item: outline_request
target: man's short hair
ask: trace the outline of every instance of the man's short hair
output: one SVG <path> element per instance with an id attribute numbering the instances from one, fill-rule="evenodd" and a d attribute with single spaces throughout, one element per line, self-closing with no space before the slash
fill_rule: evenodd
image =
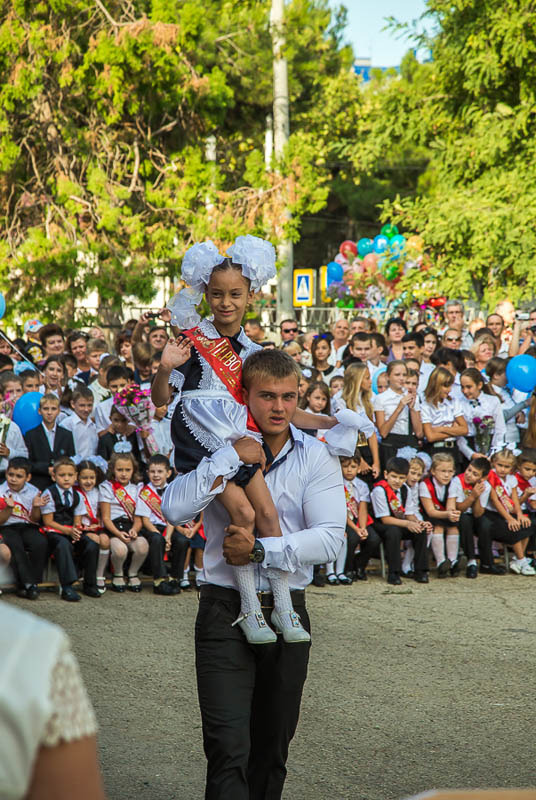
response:
<path id="1" fill-rule="evenodd" d="M 414 332 L 409 332 L 405 334 L 402 338 L 402 343 L 414 342 L 421 350 L 424 346 L 424 337 L 421 332 L 417 332 L 413 331 Z"/>
<path id="2" fill-rule="evenodd" d="M 385 468 L 385 472 L 393 472 L 402 475 L 407 475 L 409 472 L 409 463 L 406 459 L 399 457 L 395 456 L 388 459 Z"/>
<path id="3" fill-rule="evenodd" d="M 28 459 L 24 457 L 18 456 L 19 457 L 14 457 L 9 460 L 6 472 L 12 469 L 20 469 L 25 471 L 26 475 L 30 475 L 32 471 L 32 467 L 31 463 Z"/>
<path id="4" fill-rule="evenodd" d="M 454 367 L 456 371 L 460 373 L 464 371 L 465 367 L 465 363 L 460 350 L 455 350 L 444 347 L 440 347 L 431 355 L 431 362 L 436 366 L 443 366 L 448 363 Z"/>
<path id="5" fill-rule="evenodd" d="M 280 350 L 263 350 L 254 352 L 244 363 L 242 374 L 243 385 L 247 390 L 256 379 L 267 377 L 281 380 L 291 376 L 295 377 L 298 384 L 301 376 L 301 371 L 297 362 L 286 353 Z"/>
<path id="6" fill-rule="evenodd" d="M 371 342 L 375 342 L 377 347 L 386 348 L 386 343 L 385 336 L 381 333 L 375 331 L 369 334 L 368 334 Z"/>
<path id="7" fill-rule="evenodd" d="M 456 299 L 451 299 L 446 301 L 444 305 L 444 312 L 446 312 L 449 308 L 460 307 L 462 311 L 462 313 L 464 312 L 465 308 L 463 301 Z"/>
<path id="8" fill-rule="evenodd" d="M 297 320 L 293 319 L 284 319 L 279 322 L 280 330 L 282 326 L 287 323 L 295 323 L 297 328 L 298 326 Z"/>
<path id="9" fill-rule="evenodd" d="M 27 369 L 19 374 L 21 382 L 23 389 L 30 378 L 34 379 L 35 378 L 39 379 L 39 375 L 35 370 L 31 369 Z"/>
<path id="10" fill-rule="evenodd" d="M 134 344 L 132 348 L 133 361 L 136 367 L 142 366 L 143 367 L 147 367 L 150 365 L 152 353 L 152 349 L 148 342 L 141 341 Z"/>
<path id="11" fill-rule="evenodd" d="M 120 360 L 117 356 L 110 354 L 106 355 L 103 355 L 99 363 L 99 371 L 103 370 L 105 375 L 107 376 L 108 370 L 113 366 L 121 366 Z"/>
<path id="12" fill-rule="evenodd" d="M 262 328 L 262 324 L 260 318 L 256 317 L 252 317 L 254 318 L 249 318 L 245 320 L 245 324 L 251 325 L 260 328 Z"/>

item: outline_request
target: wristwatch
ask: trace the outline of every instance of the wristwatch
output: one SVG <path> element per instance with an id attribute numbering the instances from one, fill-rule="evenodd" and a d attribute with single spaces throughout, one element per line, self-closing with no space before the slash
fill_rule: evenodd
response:
<path id="1" fill-rule="evenodd" d="M 255 563 L 262 563 L 265 557 L 265 550 L 261 542 L 257 539 L 256 539 L 251 552 L 250 551 L 249 558 L 250 562 Z"/>

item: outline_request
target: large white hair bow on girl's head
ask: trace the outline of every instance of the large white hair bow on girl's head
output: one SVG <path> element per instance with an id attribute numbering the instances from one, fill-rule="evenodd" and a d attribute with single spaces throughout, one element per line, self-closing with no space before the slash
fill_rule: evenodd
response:
<path id="1" fill-rule="evenodd" d="M 182 264 L 181 274 L 188 287 L 182 290 L 170 300 L 167 307 L 171 312 L 171 323 L 183 329 L 191 328 L 199 324 L 201 319 L 195 308 L 200 303 L 204 291 L 214 269 L 225 260 L 211 240 L 196 244 L 186 251 Z M 243 275 L 250 281 L 251 290 L 256 292 L 271 278 L 275 276 L 275 249 L 271 243 L 256 236 L 238 236 L 233 245 L 227 249 L 227 254 L 235 264 L 240 264 Z"/>
<path id="2" fill-rule="evenodd" d="M 274 246 L 268 241 L 249 234 L 237 237 L 234 243 L 226 252 L 235 264 L 240 264 L 242 268 L 242 273 L 250 282 L 251 291 L 258 292 L 266 282 L 275 276 L 276 272 L 275 265 L 276 256 Z"/>

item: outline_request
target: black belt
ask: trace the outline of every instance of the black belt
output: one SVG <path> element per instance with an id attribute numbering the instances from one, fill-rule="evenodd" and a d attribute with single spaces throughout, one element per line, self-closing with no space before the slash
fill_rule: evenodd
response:
<path id="1" fill-rule="evenodd" d="M 229 602 L 240 603 L 240 593 L 236 590 L 211 584 L 204 584 L 200 586 L 199 595 L 199 599 L 212 598 Z M 270 592 L 258 592 L 257 596 L 263 609 L 270 609 L 274 608 L 273 594 Z M 305 590 L 291 590 L 290 594 L 294 606 L 298 606 L 305 607 Z"/>
<path id="2" fill-rule="evenodd" d="M 436 442 L 432 443 L 433 448 L 439 449 L 440 448 L 444 448 L 449 449 L 454 448 L 456 444 L 456 440 L 444 440 L 440 442 Z"/>

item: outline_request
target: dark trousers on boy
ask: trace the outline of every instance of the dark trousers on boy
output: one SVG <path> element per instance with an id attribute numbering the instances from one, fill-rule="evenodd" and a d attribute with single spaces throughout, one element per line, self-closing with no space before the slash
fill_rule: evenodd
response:
<path id="1" fill-rule="evenodd" d="M 361 540 L 353 530 L 348 527 L 346 529 L 348 540 L 347 571 L 351 571 L 365 569 L 371 557 L 379 556 L 379 550 L 381 539 L 372 524 L 367 526 L 368 535 L 367 539 Z M 355 553 L 356 548 L 359 544 L 359 552 Z"/>
<path id="2" fill-rule="evenodd" d="M 479 520 L 479 526 L 481 533 L 479 537 L 479 548 L 481 565 L 490 566 L 493 564 L 492 541 L 497 541 L 507 545 L 511 545 L 524 539 L 529 538 L 536 532 L 533 526 L 522 528 L 518 532 L 509 530 L 506 520 L 497 512 L 486 510 L 483 515 Z"/>
<path id="3" fill-rule="evenodd" d="M 99 544 L 91 539 L 86 535 L 82 535 L 78 541 L 74 542 L 69 535 L 48 531 L 47 537 L 50 554 L 54 556 L 59 581 L 62 586 L 69 586 L 78 579 L 78 572 L 75 562 L 75 558 L 81 568 L 84 578 L 84 583 L 88 586 L 96 586 L 96 574 L 99 552 Z"/>
<path id="4" fill-rule="evenodd" d="M 171 537 L 170 562 L 170 576 L 176 580 L 181 580 L 183 576 L 186 554 L 190 545 L 190 540 L 177 530 L 174 530 Z"/>
<path id="5" fill-rule="evenodd" d="M 42 582 L 44 568 L 47 560 L 48 545 L 46 537 L 39 531 L 38 527 L 25 522 L 3 525 L 1 531 L 4 542 L 11 552 L 11 564 L 17 583 L 21 587 L 38 584 Z"/>
<path id="6" fill-rule="evenodd" d="M 165 530 L 165 525 L 155 525 L 157 532 L 151 531 L 144 528 L 139 533 L 148 541 L 149 547 L 149 553 L 144 565 L 148 567 L 154 579 L 157 580 L 167 576 L 166 567 L 164 561 L 166 542 L 164 534 Z"/>
<path id="7" fill-rule="evenodd" d="M 384 545 L 385 555 L 388 565 L 388 573 L 393 574 L 400 575 L 401 571 L 401 557 L 400 546 L 403 539 L 411 541 L 413 544 L 415 553 L 414 560 L 414 570 L 416 575 L 422 574 L 428 570 L 427 537 L 426 533 L 412 533 L 408 530 L 395 525 L 385 525 L 377 520 L 375 523 L 375 528 Z"/>

